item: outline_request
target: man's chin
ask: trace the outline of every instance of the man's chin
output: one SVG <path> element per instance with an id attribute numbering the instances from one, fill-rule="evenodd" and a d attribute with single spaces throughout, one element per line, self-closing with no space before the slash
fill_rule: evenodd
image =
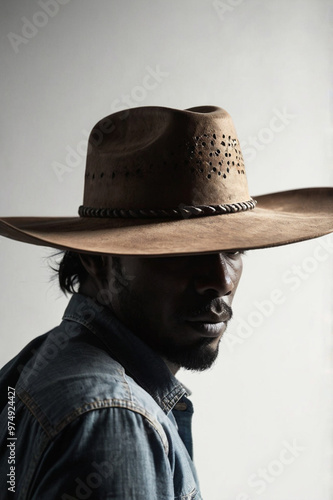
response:
<path id="1" fill-rule="evenodd" d="M 203 338 L 194 345 L 186 346 L 169 346 L 160 353 L 169 361 L 185 369 L 193 371 L 204 371 L 211 368 L 218 356 L 219 348 L 219 340 L 216 346 L 216 339 L 207 338 Z"/>

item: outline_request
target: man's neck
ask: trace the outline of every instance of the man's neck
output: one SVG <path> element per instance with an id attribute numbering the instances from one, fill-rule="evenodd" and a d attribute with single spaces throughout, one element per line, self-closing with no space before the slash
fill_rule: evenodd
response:
<path id="1" fill-rule="evenodd" d="M 96 288 L 90 284 L 90 286 L 86 284 L 82 284 L 79 290 L 79 293 L 90 297 L 96 300 Z M 171 373 L 175 376 L 178 371 L 181 367 L 179 365 L 168 360 L 163 357 L 162 358 L 166 365 L 169 369 Z M 112 309 L 109 303 L 108 306 Z M 107 304 L 102 304 L 105 305 Z"/>
<path id="2" fill-rule="evenodd" d="M 171 373 L 175 376 L 178 371 L 180 368 L 180 366 L 175 363 L 171 362 L 163 357 L 162 358 L 163 360 L 169 369 Z"/>

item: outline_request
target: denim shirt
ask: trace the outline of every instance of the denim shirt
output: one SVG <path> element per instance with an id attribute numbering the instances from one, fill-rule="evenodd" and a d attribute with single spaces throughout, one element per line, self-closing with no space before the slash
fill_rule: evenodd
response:
<path id="1" fill-rule="evenodd" d="M 69 303 L 61 324 L 46 334 L 36 338 L 0 371 L 0 470 L 2 499 L 39 500 L 109 499 L 124 500 L 180 500 L 201 499 L 196 472 L 192 459 L 191 421 L 193 409 L 184 387 L 171 373 L 162 359 L 118 320 L 109 309 L 80 294 L 74 294 Z"/>

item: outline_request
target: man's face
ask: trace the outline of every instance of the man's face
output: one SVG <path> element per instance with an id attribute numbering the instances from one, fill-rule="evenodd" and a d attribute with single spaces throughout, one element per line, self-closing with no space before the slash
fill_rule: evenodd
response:
<path id="1" fill-rule="evenodd" d="M 217 357 L 220 340 L 232 315 L 231 305 L 242 271 L 242 259 L 241 252 L 223 252 L 203 255 L 157 258 L 122 257 L 117 259 L 116 266 L 113 257 L 107 257 L 107 281 L 111 299 L 111 306 L 117 317 L 152 348 L 170 362 L 191 370 L 204 370 L 210 367 Z"/>

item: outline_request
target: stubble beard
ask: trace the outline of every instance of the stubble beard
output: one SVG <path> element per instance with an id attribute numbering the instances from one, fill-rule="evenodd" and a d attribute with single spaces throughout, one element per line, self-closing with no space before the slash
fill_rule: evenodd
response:
<path id="1" fill-rule="evenodd" d="M 132 332 L 163 358 L 172 363 L 187 370 L 194 371 L 204 371 L 210 368 L 214 363 L 218 357 L 220 340 L 214 349 L 211 344 L 217 339 L 207 338 L 202 338 L 190 344 L 186 345 L 179 344 L 176 340 L 168 336 L 162 337 L 155 332 L 152 332 L 149 326 L 151 323 L 149 316 L 146 314 L 142 297 L 135 295 L 129 290 L 127 286 L 121 286 L 118 291 L 118 305 L 120 313 L 120 320 L 126 318 L 124 322 Z"/>

